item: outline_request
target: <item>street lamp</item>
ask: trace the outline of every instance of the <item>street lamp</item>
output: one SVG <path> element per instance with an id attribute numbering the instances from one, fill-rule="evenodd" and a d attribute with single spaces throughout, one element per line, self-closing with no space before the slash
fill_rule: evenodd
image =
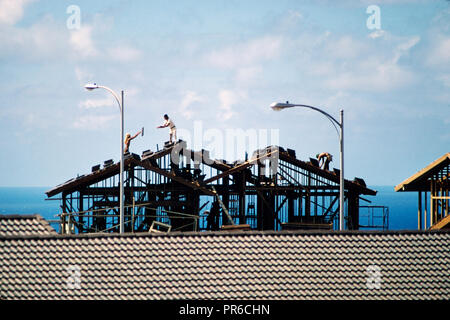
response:
<path id="1" fill-rule="evenodd" d="M 288 108 L 297 107 L 302 107 L 312 109 L 321 113 L 329 119 L 338 132 L 336 125 L 341 129 L 338 133 L 340 141 L 340 197 L 339 201 L 340 205 L 339 220 L 339 230 L 344 230 L 344 167 L 344 121 L 343 114 L 344 112 L 341 108 L 340 113 L 340 123 L 332 116 L 326 112 L 318 108 L 312 106 L 300 104 L 290 104 L 289 102 L 283 103 L 278 103 L 274 102 L 269 106 L 275 111 L 280 111 Z"/>
<path id="2" fill-rule="evenodd" d="M 123 201 L 124 193 L 124 178 L 123 176 L 124 166 L 124 112 L 123 108 L 124 92 L 122 89 L 121 93 L 121 100 L 118 96 L 114 91 L 109 88 L 105 86 L 98 85 L 94 83 L 95 84 L 87 84 L 83 87 L 89 91 L 100 88 L 104 89 L 110 92 L 114 97 L 118 103 L 121 114 L 121 146 L 120 169 L 120 226 L 120 233 L 124 233 L 124 205 Z"/>

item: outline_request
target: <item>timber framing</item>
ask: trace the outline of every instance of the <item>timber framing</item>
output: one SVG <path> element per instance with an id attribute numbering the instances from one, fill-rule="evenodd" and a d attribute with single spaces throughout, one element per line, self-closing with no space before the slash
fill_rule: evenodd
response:
<path id="1" fill-rule="evenodd" d="M 187 148 L 185 141 L 180 140 L 175 144 L 157 152 L 145 151 L 142 155 L 126 154 L 124 162 L 125 232 L 145 232 L 149 230 L 153 222 L 170 224 L 173 231 L 230 230 L 230 225 L 241 226 L 255 230 L 310 229 L 334 229 L 339 209 L 339 170 L 327 171 L 315 166 L 313 162 L 305 162 L 278 146 L 271 146 L 255 151 L 249 160 L 230 163 L 224 160 L 211 159 L 208 150 L 195 151 Z M 48 198 L 61 201 L 61 233 L 118 232 L 119 214 L 119 163 L 109 163 L 102 168 L 93 167 L 92 172 L 69 180 L 46 192 Z M 345 195 L 347 211 L 346 222 L 348 229 L 359 229 L 359 201 L 363 195 L 374 196 L 377 191 L 367 188 L 363 180 L 356 177 L 353 181 L 345 180 Z"/>
<path id="2" fill-rule="evenodd" d="M 395 187 L 395 191 L 400 192 L 418 192 L 418 230 L 430 228 L 431 229 L 450 228 L 449 212 L 450 202 L 450 152 L 448 152 Z"/>

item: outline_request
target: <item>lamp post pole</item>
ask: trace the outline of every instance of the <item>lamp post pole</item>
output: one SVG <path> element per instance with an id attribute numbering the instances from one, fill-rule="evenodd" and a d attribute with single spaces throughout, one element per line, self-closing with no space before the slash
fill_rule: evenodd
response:
<path id="1" fill-rule="evenodd" d="M 105 86 L 98 85 L 94 83 L 95 84 L 89 84 L 85 85 L 85 89 L 89 90 L 89 91 L 100 88 L 104 89 L 110 92 L 114 97 L 118 103 L 121 115 L 121 139 L 120 143 L 121 147 L 120 166 L 120 197 L 119 201 L 120 215 L 119 229 L 121 234 L 124 233 L 124 200 L 123 202 L 124 196 L 124 174 L 123 176 L 124 168 L 124 106 L 124 90 L 121 91 L 121 99 L 119 99 L 118 95 L 111 89 Z"/>
<path id="2" fill-rule="evenodd" d="M 121 94 L 121 146 L 121 150 L 120 171 L 120 228 L 120 234 L 124 233 L 124 200 L 123 202 L 124 196 L 124 142 L 124 103 L 123 105 L 124 99 L 124 92 L 122 89 Z"/>
<path id="3" fill-rule="evenodd" d="M 339 229 L 340 231 L 344 230 L 344 212 L 345 214 L 344 207 L 345 202 L 344 197 L 344 112 L 341 108 L 340 113 L 340 198 L 339 202 L 340 204 L 339 225 Z"/>
<path id="4" fill-rule="evenodd" d="M 345 211 L 344 188 L 344 110 L 340 109 L 340 121 L 338 121 L 332 116 L 326 112 L 318 108 L 312 106 L 300 104 L 291 104 L 287 102 L 285 103 L 275 103 L 271 104 L 271 108 L 276 111 L 280 111 L 287 108 L 298 107 L 302 107 L 312 109 L 321 113 L 329 119 L 337 131 L 336 125 L 341 129 L 338 133 L 339 137 L 340 149 L 340 168 L 339 191 L 339 229 L 340 231 L 344 230 L 344 215 Z"/>

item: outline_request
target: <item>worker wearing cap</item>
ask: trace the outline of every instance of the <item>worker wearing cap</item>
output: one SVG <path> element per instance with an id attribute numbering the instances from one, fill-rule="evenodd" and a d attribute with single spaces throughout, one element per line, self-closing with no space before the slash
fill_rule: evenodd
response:
<path id="1" fill-rule="evenodd" d="M 171 120 L 167 114 L 165 114 L 164 117 L 165 121 L 163 125 L 156 127 L 158 128 L 162 128 L 169 127 L 170 131 L 170 143 L 175 142 L 176 142 L 177 138 L 176 133 L 176 127 L 173 121 Z M 174 139 L 172 142 L 172 138 Z"/>
<path id="2" fill-rule="evenodd" d="M 124 153 L 130 152 L 129 151 L 129 149 L 131 140 L 132 140 L 138 136 L 142 131 L 139 131 L 139 132 L 135 134 L 135 135 L 131 137 L 130 133 L 126 133 L 125 140 L 124 142 L 125 146 Z"/>
<path id="3" fill-rule="evenodd" d="M 320 164 L 321 161 L 323 161 L 322 166 L 323 164 L 323 169 L 328 171 L 329 169 L 329 164 L 332 160 L 332 155 L 327 152 L 323 152 L 321 153 L 316 155 L 316 159 L 317 158 L 319 162 L 319 166 L 322 167 Z"/>

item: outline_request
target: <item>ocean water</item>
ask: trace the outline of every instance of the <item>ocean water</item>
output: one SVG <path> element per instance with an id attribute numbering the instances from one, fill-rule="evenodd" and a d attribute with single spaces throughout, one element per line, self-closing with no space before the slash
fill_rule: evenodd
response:
<path id="1" fill-rule="evenodd" d="M 54 215 L 63 212 L 60 208 L 60 201 L 52 200 L 44 200 L 47 198 L 45 191 L 49 190 L 52 188 L 42 187 L 0 187 L 0 214 L 39 214 L 47 220 L 58 220 L 58 217 Z M 56 228 L 56 223 L 51 225 Z"/>
<path id="2" fill-rule="evenodd" d="M 60 205 L 60 201 L 44 200 L 47 198 L 44 192 L 52 188 L 48 187 L 0 187 L 0 214 L 39 214 L 47 220 L 57 220 L 56 214 L 61 213 Z M 374 197 L 364 197 L 372 202 L 370 203 L 360 202 L 361 205 L 377 205 L 389 207 L 389 230 L 417 230 L 417 193 L 411 192 L 400 193 L 394 191 L 394 186 L 376 186 L 371 188 L 377 190 L 378 194 Z M 51 224 L 56 228 L 57 224 Z M 363 219 L 361 216 L 361 223 L 363 223 Z"/>

